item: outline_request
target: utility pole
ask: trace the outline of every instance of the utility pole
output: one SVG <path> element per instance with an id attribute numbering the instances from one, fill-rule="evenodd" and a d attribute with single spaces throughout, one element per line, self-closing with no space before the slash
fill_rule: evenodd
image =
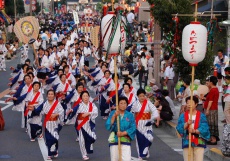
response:
<path id="1" fill-rule="evenodd" d="M 30 16 L 32 16 L 32 0 L 30 0 Z"/>

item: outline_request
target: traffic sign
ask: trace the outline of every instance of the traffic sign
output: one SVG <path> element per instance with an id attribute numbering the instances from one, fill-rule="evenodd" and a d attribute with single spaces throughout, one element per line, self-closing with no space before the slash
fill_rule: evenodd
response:
<path id="1" fill-rule="evenodd" d="M 32 0 L 32 5 L 36 5 L 36 0 Z"/>
<path id="2" fill-rule="evenodd" d="M 36 10 L 36 6 L 34 5 L 32 5 L 32 11 L 35 11 Z"/>

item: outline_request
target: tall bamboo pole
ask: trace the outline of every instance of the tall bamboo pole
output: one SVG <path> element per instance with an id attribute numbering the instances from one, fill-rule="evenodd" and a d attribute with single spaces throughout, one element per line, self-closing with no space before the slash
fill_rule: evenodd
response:
<path id="1" fill-rule="evenodd" d="M 195 67 L 196 66 L 192 66 L 192 74 L 191 72 L 192 76 L 191 85 L 190 91 L 191 89 L 191 93 L 190 100 L 191 98 L 190 105 L 191 105 L 190 108 L 190 112 L 189 116 L 190 114 L 189 120 L 193 119 L 192 118 L 192 103 L 193 99 L 194 83 Z M 188 157 L 188 161 L 191 161 L 191 151 L 192 153 L 191 149 L 192 151 L 191 146 L 191 139 L 192 135 L 189 131 L 189 150 Z M 197 12 L 198 4 L 196 1 L 195 8 L 195 22 L 197 22 Z M 193 125 L 189 125 L 189 129 L 191 126 Z"/>
<path id="2" fill-rule="evenodd" d="M 119 110 L 118 107 L 118 89 L 117 84 L 118 84 L 117 69 L 117 55 L 115 55 L 114 58 L 114 70 L 115 78 L 114 76 L 115 81 L 115 85 L 116 97 L 116 108 L 117 112 Z M 119 136 L 118 139 L 118 145 L 119 157 L 119 161 L 122 161 L 122 156 L 121 145 L 121 141 Z M 120 131 L 120 119 L 118 115 L 117 120 L 117 129 L 119 133 Z"/>

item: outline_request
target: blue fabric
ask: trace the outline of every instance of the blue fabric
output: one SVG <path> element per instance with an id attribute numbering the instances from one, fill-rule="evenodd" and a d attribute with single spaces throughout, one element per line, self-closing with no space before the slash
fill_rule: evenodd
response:
<path id="1" fill-rule="evenodd" d="M 102 79 L 95 81 L 92 82 L 91 86 L 96 86 L 101 80 Z"/>
<path id="2" fill-rule="evenodd" d="M 65 98 L 63 101 L 64 102 L 67 104 L 68 104 L 74 95 L 76 93 L 74 91 L 76 90 L 74 89 L 71 91 L 70 92 Z"/>
<path id="3" fill-rule="evenodd" d="M 205 114 L 201 113 L 199 125 L 198 130 L 200 131 L 199 138 L 201 140 L 198 145 L 196 145 L 193 143 L 191 144 L 193 148 L 194 147 L 204 147 L 205 149 L 206 145 L 205 140 L 209 140 L 210 138 L 210 134 L 209 127 Z M 178 123 L 176 128 L 179 134 L 181 135 L 182 139 L 182 148 L 187 148 L 189 144 L 189 140 L 188 138 L 189 134 L 188 134 L 187 130 L 184 130 L 185 119 L 184 118 L 184 114 L 185 113 L 181 114 L 178 120 Z"/>
<path id="4" fill-rule="evenodd" d="M 27 93 L 19 97 L 17 97 L 17 100 L 13 101 L 13 102 L 15 106 L 23 102 L 23 99 L 24 101 L 27 95 Z"/>
<path id="5" fill-rule="evenodd" d="M 91 150 L 91 146 L 95 141 L 95 139 L 90 136 L 82 127 L 81 129 L 85 142 L 85 147 L 88 154 L 94 153 L 93 152 L 93 150 Z"/>
<path id="6" fill-rule="evenodd" d="M 45 140 L 48 151 L 48 156 L 53 156 L 57 154 L 58 148 L 58 140 L 52 136 L 52 135 L 46 128 L 45 131 Z M 55 150 L 51 152 L 51 148 L 55 143 Z"/>
<path id="7" fill-rule="evenodd" d="M 29 124 L 31 131 L 31 139 L 35 139 L 36 138 L 41 134 L 42 134 L 42 126 L 35 124 Z"/>
<path id="8" fill-rule="evenodd" d="M 43 106 L 45 102 L 42 103 L 42 104 L 37 107 L 37 108 L 33 110 L 30 117 L 32 118 L 34 116 L 39 116 L 42 110 L 43 110 Z"/>
<path id="9" fill-rule="evenodd" d="M 12 96 L 17 98 L 20 97 L 22 90 L 25 85 L 25 83 L 22 83 L 19 87 L 16 92 L 16 93 Z"/>
<path id="10" fill-rule="evenodd" d="M 91 73 L 95 71 L 96 69 L 97 68 L 92 68 L 87 71 L 90 73 Z"/>
<path id="11" fill-rule="evenodd" d="M 55 79 L 56 78 L 50 78 L 46 80 L 46 83 L 47 85 L 52 83 Z"/>
<path id="12" fill-rule="evenodd" d="M 98 71 L 90 75 L 93 77 L 96 77 L 99 72 L 100 74 L 100 70 L 98 70 Z"/>
<path id="13" fill-rule="evenodd" d="M 79 103 L 77 106 L 73 107 L 73 112 L 68 115 L 67 118 L 70 120 L 76 115 L 77 111 L 79 108 Z"/>
<path id="14" fill-rule="evenodd" d="M 145 148 L 150 147 L 152 143 L 140 132 L 137 130 L 136 131 L 136 136 L 138 144 L 139 156 L 142 158 L 146 157 L 148 154 L 149 153 L 143 154 L 143 153 L 145 149 Z M 149 131 L 146 133 L 150 132 L 148 133 L 152 133 L 153 132 Z"/>
<path id="15" fill-rule="evenodd" d="M 52 87 L 55 92 L 56 92 L 57 88 L 60 83 L 57 84 Z"/>
<path id="16" fill-rule="evenodd" d="M 120 131 L 126 131 L 128 135 L 131 140 L 134 140 L 136 132 L 136 127 L 135 120 L 133 114 L 127 111 L 126 110 L 122 119 L 120 116 Z M 117 121 L 115 121 L 113 125 L 111 125 L 111 121 L 112 117 L 116 111 L 115 110 L 111 112 L 105 124 L 106 129 L 109 131 L 114 132 L 116 133 L 117 131 Z M 115 136 L 115 143 L 119 142 L 118 141 L 118 138 L 116 134 Z"/>
<path id="17" fill-rule="evenodd" d="M 21 73 L 20 71 L 13 79 L 11 82 L 10 88 L 11 87 L 16 83 L 18 82 L 19 77 Z"/>

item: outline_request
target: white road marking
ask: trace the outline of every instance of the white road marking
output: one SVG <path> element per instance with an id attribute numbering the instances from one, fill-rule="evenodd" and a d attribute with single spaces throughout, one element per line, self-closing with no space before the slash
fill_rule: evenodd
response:
<path id="1" fill-rule="evenodd" d="M 183 151 L 183 149 L 173 149 L 174 151 L 179 152 Z"/>
<path id="2" fill-rule="evenodd" d="M 9 104 L 1 108 L 1 112 L 2 111 L 8 108 L 14 104 L 11 102 L 10 102 L 6 104 Z M 0 101 L 0 103 L 1 103 L 1 102 Z"/>
<path id="3" fill-rule="evenodd" d="M 39 147 L 43 156 L 44 161 L 53 161 L 51 160 L 47 160 L 48 154 L 47 147 L 46 146 L 43 138 L 39 139 L 38 140 Z"/>
<path id="4" fill-rule="evenodd" d="M 131 157 L 131 161 L 139 161 L 139 158 Z M 143 160 L 141 161 L 145 161 L 147 160 Z"/>
<path id="5" fill-rule="evenodd" d="M 9 95 L 5 95 L 4 97 L 8 98 L 13 96 Z"/>

